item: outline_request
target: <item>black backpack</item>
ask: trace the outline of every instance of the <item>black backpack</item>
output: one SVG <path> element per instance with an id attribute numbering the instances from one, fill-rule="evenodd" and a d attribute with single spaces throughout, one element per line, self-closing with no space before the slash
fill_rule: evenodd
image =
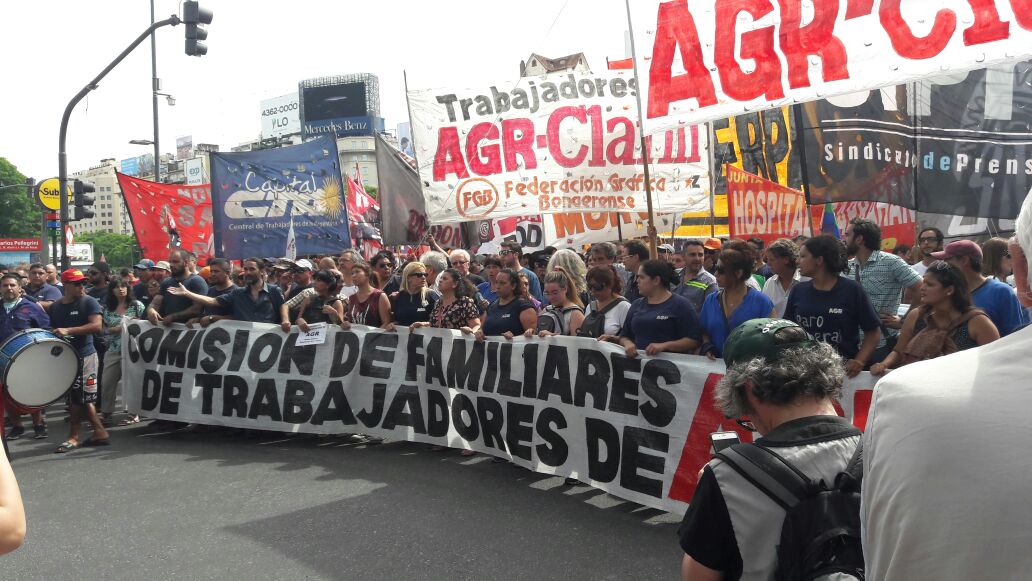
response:
<path id="1" fill-rule="evenodd" d="M 777 551 L 778 563 L 775 579 L 779 581 L 813 581 L 827 579 L 844 580 L 865 578 L 860 526 L 860 494 L 863 466 L 861 442 L 844 470 L 836 476 L 833 486 L 829 488 L 823 481 L 815 482 L 773 451 L 763 446 L 741 443 L 722 450 L 717 456 L 786 510 Z"/>
<path id="2" fill-rule="evenodd" d="M 592 301 L 591 306 L 592 312 L 586 316 L 582 324 L 577 332 L 577 336 L 582 337 L 586 337 L 597 338 L 604 334 L 605 324 L 605 315 L 618 305 L 627 301 L 624 297 L 619 297 L 618 299 L 611 302 L 603 310 L 597 310 L 597 301 Z"/>
<path id="3" fill-rule="evenodd" d="M 567 314 L 573 311 L 583 311 L 580 307 L 576 305 L 560 309 L 554 308 L 551 304 L 539 314 L 536 331 L 547 331 L 559 335 L 566 335 L 566 324 L 565 322 Z"/>

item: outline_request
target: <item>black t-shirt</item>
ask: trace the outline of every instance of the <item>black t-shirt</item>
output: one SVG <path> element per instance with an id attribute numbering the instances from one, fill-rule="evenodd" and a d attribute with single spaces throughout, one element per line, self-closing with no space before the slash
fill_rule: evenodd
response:
<path id="1" fill-rule="evenodd" d="M 181 281 L 173 277 L 168 277 L 162 281 L 159 294 L 162 298 L 160 310 L 159 314 L 163 317 L 184 311 L 192 306 L 193 302 L 190 298 L 183 296 L 176 296 L 167 292 L 168 288 L 178 285 L 181 282 L 186 289 L 200 295 L 207 295 L 208 287 L 207 283 L 198 275 L 194 274 Z"/>
<path id="2" fill-rule="evenodd" d="M 519 298 L 511 301 L 505 305 L 500 305 L 500 300 L 496 300 L 489 305 L 482 327 L 483 334 L 489 336 L 499 336 L 508 330 L 515 335 L 523 334 L 525 330 L 520 320 L 520 314 L 527 309 L 535 309 L 532 302 Z"/>
<path id="3" fill-rule="evenodd" d="M 230 284 L 230 286 L 224 289 L 220 290 L 213 285 L 208 287 L 206 295 L 212 298 L 216 298 L 224 294 L 230 293 L 238 287 L 234 284 Z M 232 310 L 221 305 L 217 305 L 212 307 L 205 307 L 204 314 L 209 315 L 224 316 L 232 314 Z"/>
<path id="4" fill-rule="evenodd" d="M 671 294 L 667 300 L 657 304 L 651 304 L 644 298 L 640 298 L 632 304 L 625 318 L 622 335 L 634 342 L 638 349 L 645 349 L 649 344 L 673 341 L 688 337 L 697 341 L 702 340 L 702 328 L 697 313 L 689 300 L 679 295 Z"/>
<path id="5" fill-rule="evenodd" d="M 472 283 L 475 288 L 487 280 L 475 274 L 468 274 L 464 277 Z"/>
<path id="6" fill-rule="evenodd" d="M 847 359 L 854 359 L 859 352 L 860 342 L 860 331 L 870 332 L 880 328 L 880 320 L 867 295 L 860 284 L 849 278 L 839 277 L 834 287 L 829 292 L 815 289 L 812 281 L 800 282 L 791 290 L 787 300 L 784 318 L 796 322 L 813 335 L 817 340 L 825 342 L 836 348 L 840 354 Z"/>
<path id="7" fill-rule="evenodd" d="M 325 298 L 318 296 L 318 294 L 314 294 L 305 299 L 307 302 L 304 312 L 299 315 L 309 324 L 315 323 L 332 322 L 329 315 L 322 312 L 323 307 L 327 305 L 332 305 L 342 300 L 336 295 L 332 295 Z"/>
<path id="8" fill-rule="evenodd" d="M 110 285 L 102 287 L 93 287 L 89 288 L 86 292 L 87 295 L 92 297 L 97 300 L 101 305 L 105 304 L 108 296 Z"/>
<path id="9" fill-rule="evenodd" d="M 401 290 L 401 285 L 400 276 L 396 275 L 391 277 L 386 285 L 381 291 L 388 296 L 393 293 Z M 428 284 L 432 284 L 434 282 L 429 280 Z"/>
<path id="10" fill-rule="evenodd" d="M 56 301 L 51 305 L 49 313 L 52 328 L 69 328 L 83 326 L 89 324 L 90 315 L 101 315 L 101 307 L 97 300 L 89 296 L 84 296 L 71 303 L 64 304 L 63 300 Z M 80 355 L 84 357 L 96 353 L 93 339 L 93 335 L 77 335 L 70 338 L 70 342 L 78 351 Z"/>
<path id="11" fill-rule="evenodd" d="M 421 294 L 412 294 L 400 290 L 391 300 L 394 323 L 407 326 L 415 322 L 426 322 L 430 321 L 430 314 L 441 295 L 435 291 L 427 290 L 425 303 Z"/>
<path id="12" fill-rule="evenodd" d="M 136 299 L 142 302 L 145 306 L 149 304 L 150 300 L 147 291 L 147 281 L 142 281 L 132 286 L 133 294 Z"/>

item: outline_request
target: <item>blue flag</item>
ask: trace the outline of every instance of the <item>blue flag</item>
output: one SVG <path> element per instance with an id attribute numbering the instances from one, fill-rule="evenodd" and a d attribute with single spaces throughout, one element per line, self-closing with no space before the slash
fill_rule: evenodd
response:
<path id="1" fill-rule="evenodd" d="M 215 251 L 217 256 L 230 259 L 243 259 L 249 257 L 281 257 L 285 255 L 292 223 L 297 256 L 337 253 L 351 246 L 336 140 L 329 136 L 322 136 L 302 144 L 284 148 L 238 153 L 211 153 L 211 185 Z"/>
<path id="2" fill-rule="evenodd" d="M 824 206 L 824 210 L 821 227 L 821 232 L 824 234 L 831 234 L 837 238 L 841 238 L 841 234 L 837 224 L 836 218 L 834 212 L 834 203 L 826 203 Z"/>

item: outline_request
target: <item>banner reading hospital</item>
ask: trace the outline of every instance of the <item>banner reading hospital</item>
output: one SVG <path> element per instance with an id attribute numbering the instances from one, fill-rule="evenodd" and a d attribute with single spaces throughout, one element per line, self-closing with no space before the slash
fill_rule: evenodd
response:
<path id="1" fill-rule="evenodd" d="M 1032 1 L 1024 0 L 719 0 L 630 0 L 638 69 L 641 80 L 646 134 L 652 134 L 741 113 L 903 83 L 925 77 L 981 68 L 1000 62 L 1021 60 L 1032 56 Z"/>
<path id="2" fill-rule="evenodd" d="M 253 256 L 285 256 L 289 231 L 293 228 L 296 238 L 296 252 L 298 256 L 338 252 L 351 246 L 336 140 L 331 136 L 321 136 L 302 144 L 284 148 L 238 153 L 211 153 L 211 185 L 214 225 L 214 242 L 217 256 L 230 259 L 242 259 Z"/>
<path id="3" fill-rule="evenodd" d="M 637 122 L 636 83 L 632 77 L 610 72 L 603 75 L 573 73 L 542 78 L 531 78 L 470 90 L 435 89 L 409 91 L 413 134 L 428 216 L 433 224 L 533 214 L 568 212 L 643 212 L 646 208 L 645 184 Z M 656 213 L 704 211 L 709 209 L 707 132 L 697 126 L 681 125 L 666 133 L 648 138 L 651 190 Z"/>

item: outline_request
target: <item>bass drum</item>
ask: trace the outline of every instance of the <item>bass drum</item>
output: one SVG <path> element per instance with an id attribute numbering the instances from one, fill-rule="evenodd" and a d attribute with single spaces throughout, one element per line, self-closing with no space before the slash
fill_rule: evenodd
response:
<path id="1" fill-rule="evenodd" d="M 15 404 L 24 408 L 40 408 L 61 399 L 73 385 L 81 373 L 82 361 L 75 347 L 51 332 L 43 329 L 28 329 L 15 334 L 0 345 L 0 377 L 9 399 Z"/>

